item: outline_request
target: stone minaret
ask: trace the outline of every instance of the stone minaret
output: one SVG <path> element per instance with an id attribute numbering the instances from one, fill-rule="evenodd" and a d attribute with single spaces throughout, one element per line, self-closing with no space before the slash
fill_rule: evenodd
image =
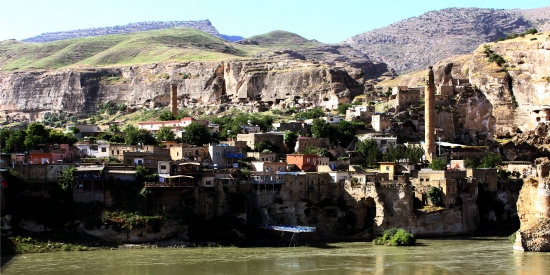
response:
<path id="1" fill-rule="evenodd" d="M 425 151 L 426 159 L 431 162 L 436 157 L 435 134 L 435 91 L 434 74 L 431 65 L 425 78 Z"/>
<path id="2" fill-rule="evenodd" d="M 177 104 L 177 84 L 171 84 L 170 87 L 170 109 L 171 113 L 175 116 L 177 116 L 178 111 Z"/>

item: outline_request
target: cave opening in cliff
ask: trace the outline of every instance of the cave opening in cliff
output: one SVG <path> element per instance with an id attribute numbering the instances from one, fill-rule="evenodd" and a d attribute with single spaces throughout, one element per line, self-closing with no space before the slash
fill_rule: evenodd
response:
<path id="1" fill-rule="evenodd" d="M 369 197 L 364 200 L 364 206 L 366 211 L 365 220 L 365 228 L 372 228 L 374 224 L 374 220 L 376 216 L 376 205 L 374 199 L 371 197 Z"/>

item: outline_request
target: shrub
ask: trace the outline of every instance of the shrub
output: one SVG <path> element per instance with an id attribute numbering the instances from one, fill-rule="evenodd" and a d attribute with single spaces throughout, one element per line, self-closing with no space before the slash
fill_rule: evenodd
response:
<path id="1" fill-rule="evenodd" d="M 392 228 L 384 231 L 382 236 L 377 238 L 373 240 L 373 244 L 379 245 L 400 246 L 411 246 L 416 244 L 416 238 L 411 234 L 402 229 Z"/>
<path id="2" fill-rule="evenodd" d="M 434 206 L 441 206 L 442 204 L 442 190 L 436 187 L 432 187 L 428 192 L 428 194 L 427 194 L 430 200 Z"/>

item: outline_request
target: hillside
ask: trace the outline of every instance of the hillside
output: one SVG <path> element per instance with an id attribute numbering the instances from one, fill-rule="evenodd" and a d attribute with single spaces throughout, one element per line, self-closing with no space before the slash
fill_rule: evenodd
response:
<path id="1" fill-rule="evenodd" d="M 199 20 L 195 21 L 156 21 L 132 23 L 126 25 L 106 27 L 82 29 L 45 33 L 32 37 L 21 40 L 24 42 L 30 42 L 41 43 L 76 38 L 98 36 L 113 34 L 121 34 L 146 31 L 176 28 L 191 28 L 199 30 L 221 38 L 233 42 L 243 38 L 239 36 L 233 36 L 220 34 L 209 20 Z"/>
<path id="2" fill-rule="evenodd" d="M 538 27 L 543 30 L 548 27 L 548 18 L 550 18 L 550 7 L 530 10 L 503 10 L 472 8 L 451 8 L 435 11 L 431 11 L 419 16 L 400 21 L 383 28 L 377 29 L 354 36 L 341 43 L 359 50 L 376 60 L 386 63 L 400 73 L 422 69 L 441 60 L 455 55 L 468 54 L 477 48 L 479 44 L 489 42 L 513 33 L 521 33 L 530 28 Z"/>
<path id="3" fill-rule="evenodd" d="M 99 66 L 137 64 L 173 61 L 196 60 L 220 60 L 247 56 L 249 52 L 248 47 L 230 43 L 222 39 L 194 29 L 186 28 L 174 28 L 176 29 L 157 30 L 153 31 L 70 39 L 44 43 L 31 43 L 12 40 L 0 41 L 0 68 L 10 71 L 14 70 L 37 69 L 55 69 L 73 65 L 86 66 Z"/>

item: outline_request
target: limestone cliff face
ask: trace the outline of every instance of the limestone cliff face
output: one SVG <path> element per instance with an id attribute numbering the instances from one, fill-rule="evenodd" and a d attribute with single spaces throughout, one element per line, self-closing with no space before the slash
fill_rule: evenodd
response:
<path id="1" fill-rule="evenodd" d="M 178 84 L 178 96 L 182 106 L 204 105 L 226 103 L 260 103 L 267 106 L 297 104 L 332 107 L 339 103 L 349 101 L 350 97 L 362 93 L 365 80 L 375 79 L 387 71 L 385 64 L 374 64 L 362 68 L 350 67 L 332 67 L 311 62 L 297 60 L 246 61 L 166 63 L 112 68 L 85 68 L 48 71 L 0 73 L 0 109 L 14 119 L 27 120 L 37 120 L 46 112 L 61 110 L 73 113 L 83 114 L 94 112 L 99 104 L 109 101 L 126 104 L 131 108 L 150 108 L 168 105 L 169 86 L 172 82 Z"/>
<path id="2" fill-rule="evenodd" d="M 516 235 L 516 240 L 514 245 L 514 249 L 528 251 L 550 251 L 550 180 L 548 173 L 550 169 L 550 161 L 546 158 L 536 160 L 538 178 L 533 177 L 526 179 L 520 193 L 517 203 L 517 209 L 521 224 L 520 228 Z"/>

